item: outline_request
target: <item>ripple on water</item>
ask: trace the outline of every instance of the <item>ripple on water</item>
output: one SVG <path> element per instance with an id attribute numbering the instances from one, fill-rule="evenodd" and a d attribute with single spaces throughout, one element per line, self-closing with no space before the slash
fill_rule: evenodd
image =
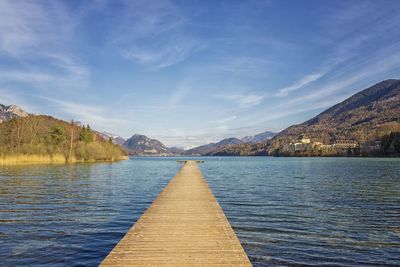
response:
<path id="1" fill-rule="evenodd" d="M 394 229 L 400 229 L 400 160 L 386 159 L 376 159 L 261 158 L 254 159 L 228 158 L 218 162 L 211 161 L 203 165 L 202 169 L 219 201 L 249 256 L 254 266 L 289 265 L 341 266 L 380 265 L 400 265 L 400 240 Z"/>
<path id="2" fill-rule="evenodd" d="M 207 158 L 201 169 L 250 258 L 254 266 L 357 266 L 400 265 L 400 159 L 308 158 L 279 158 L 257 157 L 253 158 Z M 79 164 L 68 166 L 40 166 L 6 167 L 0 169 L 0 266 L 97 266 L 101 261 L 145 210 L 180 167 L 175 158 L 140 158 L 112 164 Z"/>

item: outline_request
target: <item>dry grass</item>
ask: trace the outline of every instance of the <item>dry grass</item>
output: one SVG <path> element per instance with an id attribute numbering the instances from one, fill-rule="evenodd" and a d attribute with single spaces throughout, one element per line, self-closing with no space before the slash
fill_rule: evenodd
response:
<path id="1" fill-rule="evenodd" d="M 57 155 L 5 155 L 0 157 L 0 165 L 11 165 L 30 164 L 64 164 L 66 163 L 66 159 L 64 155 L 60 154 L 55 154 Z"/>
<path id="2" fill-rule="evenodd" d="M 74 157 L 69 160 L 62 154 L 48 155 L 28 155 L 24 154 L 22 155 L 6 155 L 0 156 L 0 166 L 14 165 L 35 164 L 56 164 L 77 163 L 81 163 L 86 161 L 80 160 Z M 129 158 L 126 156 L 121 156 L 120 158 L 111 160 L 112 161 L 125 160 Z M 96 162 L 96 160 L 93 160 L 89 162 Z"/>

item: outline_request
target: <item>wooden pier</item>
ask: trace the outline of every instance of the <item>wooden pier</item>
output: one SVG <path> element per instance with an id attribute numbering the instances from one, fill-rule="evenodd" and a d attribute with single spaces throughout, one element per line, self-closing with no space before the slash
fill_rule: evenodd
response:
<path id="1" fill-rule="evenodd" d="M 152 204 L 103 261 L 100 266 L 252 266 L 238 239 L 198 167 L 195 161 L 187 161 L 176 175 L 163 190 Z"/>

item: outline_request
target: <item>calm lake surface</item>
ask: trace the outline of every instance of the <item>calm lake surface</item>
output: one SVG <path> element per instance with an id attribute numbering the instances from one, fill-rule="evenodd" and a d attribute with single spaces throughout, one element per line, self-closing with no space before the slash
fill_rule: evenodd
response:
<path id="1" fill-rule="evenodd" d="M 201 169 L 250 258 L 254 266 L 319 265 L 357 266 L 378 265 L 400 265 L 400 159 L 346 158 L 280 158 L 264 157 L 248 158 L 231 157 L 227 158 L 207 158 Z M 151 203 L 180 167 L 175 158 L 134 158 L 119 163 L 83 164 L 64 166 L 25 166 L 0 168 L 0 266 L 97 266 Z"/>

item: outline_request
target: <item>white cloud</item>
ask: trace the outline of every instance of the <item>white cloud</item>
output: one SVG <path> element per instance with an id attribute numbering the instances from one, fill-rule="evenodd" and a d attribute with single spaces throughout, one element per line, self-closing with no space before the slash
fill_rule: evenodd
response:
<path id="1" fill-rule="evenodd" d="M 220 94 L 216 95 L 217 98 L 221 98 L 227 100 L 228 100 L 238 105 L 242 108 L 249 108 L 255 106 L 259 104 L 264 100 L 267 95 L 267 94 L 246 93 L 231 93 L 233 94 L 226 93 L 222 93 L 224 94 Z"/>
<path id="2" fill-rule="evenodd" d="M 165 68 L 174 65 L 187 59 L 193 53 L 203 48 L 205 44 L 186 30 L 186 18 L 180 10 L 177 5 L 169 1 L 163 0 L 159 1 L 126 1 L 121 14 L 121 25 L 115 30 L 112 42 L 118 47 L 122 56 L 144 66 L 149 70 L 153 71 Z"/>
<path id="3" fill-rule="evenodd" d="M 271 66 L 271 62 L 267 60 L 261 58 L 249 57 L 240 56 L 236 57 L 229 55 L 229 57 L 225 58 L 220 62 L 214 62 L 206 67 L 226 72 L 231 72 L 237 74 L 247 74 L 254 75 L 259 72 L 267 69 L 267 67 Z M 264 71 L 261 75 L 266 75 Z"/>
<path id="4" fill-rule="evenodd" d="M 179 39 L 175 39 L 172 41 L 168 41 L 162 45 L 158 47 L 138 46 L 133 45 L 126 49 L 122 49 L 121 53 L 123 57 L 134 61 L 142 65 L 146 66 L 149 70 L 153 71 L 165 68 L 176 64 L 181 62 L 185 60 L 190 56 L 192 52 L 199 50 L 201 47 L 198 43 L 191 39 L 181 38 Z"/>
<path id="5" fill-rule="evenodd" d="M 34 105 L 29 101 L 27 101 L 25 97 L 21 95 L 18 91 L 6 87 L 0 86 L 0 104 L 10 105 L 13 104 L 20 106 L 23 109 L 29 113 L 38 113 L 38 112 L 40 108 L 35 105 Z"/>
<path id="6" fill-rule="evenodd" d="M 372 85 L 372 82 L 377 82 L 384 79 L 393 78 L 399 78 L 397 77 L 391 77 L 387 75 L 396 69 L 400 70 L 400 51 L 399 53 L 400 45 L 394 45 L 391 47 L 387 47 L 379 51 L 374 55 L 366 59 L 359 63 L 350 64 L 347 69 L 343 69 L 340 74 L 332 76 L 327 83 L 321 85 L 308 92 L 308 93 L 285 103 L 287 105 L 293 105 L 297 103 L 307 102 L 330 98 L 330 102 L 334 104 L 332 97 L 339 92 L 347 91 L 347 96 L 355 92 L 355 90 L 364 88 L 351 88 L 351 86 L 360 83 L 364 86 Z"/>
<path id="7" fill-rule="evenodd" d="M 27 47 L 32 47 L 43 41 L 39 37 L 44 35 L 39 30 L 41 27 L 43 32 L 47 32 L 46 24 L 46 17 L 43 10 L 39 6 L 32 2 L 10 1 L 5 0 L 0 2 L 0 34 L 1 32 L 0 46 L 2 51 L 15 55 L 23 51 Z"/>
<path id="8" fill-rule="evenodd" d="M 15 56 L 29 55 L 37 52 L 32 48 L 39 49 L 44 45 L 58 41 L 66 32 L 66 28 L 68 24 L 67 17 L 62 6 L 59 2 L 53 1 L 47 3 L 36 1 L 22 1 L 2 0 L 0 4 L 0 47 L 2 51 Z"/>
<path id="9" fill-rule="evenodd" d="M 35 64 L 26 64 L 29 66 L 27 67 L 0 69 L 0 83 L 17 82 L 35 86 L 41 89 L 49 88 L 56 89 L 61 87 L 70 89 L 73 88 L 82 88 L 88 86 L 90 74 L 89 69 L 71 56 L 58 54 L 52 54 L 50 55 L 42 55 L 41 60 L 45 60 L 48 63 L 38 66 L 32 66 Z"/>
<path id="10" fill-rule="evenodd" d="M 84 87 L 89 83 L 90 70 L 69 52 L 65 44 L 69 41 L 73 32 L 73 26 L 72 19 L 61 2 L 55 1 L 48 2 L 36 1 L 13 1 L 5 0 L 0 2 L 0 59 L 5 58 L 8 60 L 12 59 L 16 63 L 11 66 L 0 67 L 0 82 L 19 82 L 35 85 L 39 87 L 50 87 L 53 89 L 60 87 L 66 88 L 77 87 Z"/>
<path id="11" fill-rule="evenodd" d="M 38 72 L 34 71 L 29 72 L 17 70 L 3 70 L 1 71 L 0 72 L 0 81 L 4 82 L 7 81 L 15 81 L 27 83 L 32 84 L 40 84 L 47 83 L 53 80 L 54 79 L 53 75 L 51 75 L 47 73 Z"/>
<path id="12" fill-rule="evenodd" d="M 310 74 L 304 77 L 292 84 L 286 87 L 280 89 L 277 95 L 278 96 L 288 96 L 289 94 L 290 93 L 294 91 L 302 88 L 310 84 L 319 79 L 325 75 L 325 72 L 320 72 L 322 73 L 318 73 Z"/>
<path id="13" fill-rule="evenodd" d="M 212 123 L 220 124 L 224 124 L 228 122 L 234 121 L 237 117 L 238 116 L 234 115 L 232 116 L 231 116 L 224 118 L 212 121 Z"/>
<path id="14" fill-rule="evenodd" d="M 169 99 L 168 106 L 168 110 L 175 110 L 189 93 L 190 93 L 190 88 L 187 86 L 183 86 L 179 87 L 175 90 L 172 93 Z"/>
<path id="15" fill-rule="evenodd" d="M 132 125 L 132 119 L 127 120 L 123 119 L 119 116 L 110 116 L 110 111 L 103 106 L 90 105 L 72 101 L 62 100 L 41 96 L 41 98 L 51 103 L 55 106 L 57 111 L 62 114 L 65 119 L 73 119 L 77 121 L 80 121 L 85 124 L 89 124 L 96 127 L 97 130 L 108 129 L 122 125 Z"/>
<path id="16" fill-rule="evenodd" d="M 268 122 L 282 118 L 284 121 L 291 116 L 299 113 L 327 108 L 344 100 L 358 91 L 370 86 L 379 81 L 390 78 L 398 78 L 397 76 L 393 77 L 387 75 L 394 72 L 398 75 L 400 68 L 400 59 L 399 44 L 394 44 L 390 47 L 386 47 L 380 50 L 375 54 L 358 62 L 347 63 L 345 68 L 338 69 L 336 74 L 330 74 L 324 83 L 309 88 L 306 94 L 293 98 L 288 99 L 283 102 L 278 102 L 251 114 L 241 115 L 243 125 L 247 125 L 250 127 L 259 125 L 263 125 L 267 126 Z"/>

